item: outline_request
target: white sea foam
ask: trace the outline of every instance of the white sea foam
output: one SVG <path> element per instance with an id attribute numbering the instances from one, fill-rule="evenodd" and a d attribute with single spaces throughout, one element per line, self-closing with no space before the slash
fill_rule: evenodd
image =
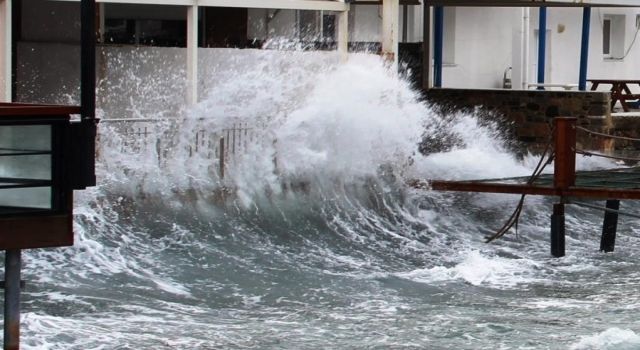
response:
<path id="1" fill-rule="evenodd" d="M 583 336 L 580 341 L 570 346 L 570 350 L 631 350 L 640 348 L 640 336 L 635 332 L 633 330 L 614 327 L 597 334 L 590 336 Z"/>
<path id="2" fill-rule="evenodd" d="M 536 264 L 531 261 L 488 256 L 484 255 L 478 251 L 473 250 L 471 251 L 463 252 L 457 257 L 461 259 L 460 262 L 451 267 L 440 266 L 424 269 L 420 269 L 409 272 L 396 274 L 399 277 L 408 279 L 422 283 L 434 283 L 448 281 L 461 280 L 467 283 L 477 286 L 483 286 L 497 288 L 510 288 L 522 283 L 532 282 L 534 279 L 534 275 Z"/>

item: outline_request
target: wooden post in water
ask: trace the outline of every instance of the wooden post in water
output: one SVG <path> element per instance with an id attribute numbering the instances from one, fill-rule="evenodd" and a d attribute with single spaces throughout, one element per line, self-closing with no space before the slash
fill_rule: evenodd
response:
<path id="1" fill-rule="evenodd" d="M 554 187 L 561 193 L 560 202 L 555 204 L 553 208 L 553 213 L 551 217 L 551 254 L 555 257 L 563 257 L 565 254 L 565 225 L 564 208 L 566 200 L 564 192 L 574 185 L 576 176 L 575 172 L 576 118 L 560 117 L 554 119 L 555 126 L 554 137 L 555 152 L 554 165 Z"/>
<path id="2" fill-rule="evenodd" d="M 618 199 L 610 199 L 606 201 L 606 208 L 613 211 L 605 211 L 603 225 L 600 248 L 600 251 L 607 252 L 612 252 L 614 251 L 617 228 L 618 218 L 618 213 L 620 202 Z"/>
<path id="3" fill-rule="evenodd" d="M 4 296 L 4 350 L 16 350 L 20 348 L 20 287 L 21 281 L 20 277 L 21 263 L 21 249 L 10 249 L 5 251 L 5 267 Z"/>
<path id="4" fill-rule="evenodd" d="M 551 217 L 551 252 L 552 256 L 557 257 L 563 257 L 565 254 L 565 226 L 564 203 L 560 202 L 553 205 L 553 213 Z"/>

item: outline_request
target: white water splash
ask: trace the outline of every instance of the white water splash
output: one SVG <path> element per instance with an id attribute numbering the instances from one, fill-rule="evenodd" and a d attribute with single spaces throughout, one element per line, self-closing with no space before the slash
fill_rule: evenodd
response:
<path id="1" fill-rule="evenodd" d="M 585 336 L 578 342 L 570 347 L 571 350 L 631 350 L 640 348 L 640 336 L 632 330 L 613 327 L 602 332 L 591 336 Z"/>

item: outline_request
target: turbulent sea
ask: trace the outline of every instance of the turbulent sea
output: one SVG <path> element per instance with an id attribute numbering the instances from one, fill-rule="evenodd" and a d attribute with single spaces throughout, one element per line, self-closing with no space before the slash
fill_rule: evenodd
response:
<path id="1" fill-rule="evenodd" d="M 537 163 L 534 155 L 516 156 L 499 128 L 485 117 L 458 113 L 441 117 L 375 56 L 355 55 L 342 65 L 333 57 L 294 52 L 280 57 L 270 52 L 252 51 L 256 64 L 247 69 L 229 68 L 233 74 L 210 69 L 211 79 L 201 103 L 173 119 L 152 110 L 169 95 L 136 86 L 139 106 L 129 108 L 133 116 L 154 119 L 136 123 L 109 121 L 108 107 L 103 105 L 97 187 L 75 194 L 75 246 L 25 252 L 23 273 L 27 286 L 23 294 L 22 340 L 24 349 L 640 349 L 640 293 L 640 226 L 635 219 L 621 217 L 616 252 L 607 254 L 598 252 L 602 212 L 567 207 L 567 257 L 555 260 L 549 254 L 549 219 L 553 199 L 528 197 L 516 232 L 488 245 L 483 240 L 503 224 L 517 204 L 519 196 L 435 192 L 410 188 L 405 183 L 413 178 L 466 179 L 530 175 Z M 218 137 L 243 124 L 244 137 L 227 161 L 224 178 L 219 177 Z M 608 168 L 616 164 L 578 159 L 580 169 Z M 425 139 L 442 141 L 439 146 L 420 153 L 417 146 Z M 623 201 L 622 209 L 636 213 L 640 205 Z M 154 79 L 139 79 L 137 84 L 159 84 Z"/>

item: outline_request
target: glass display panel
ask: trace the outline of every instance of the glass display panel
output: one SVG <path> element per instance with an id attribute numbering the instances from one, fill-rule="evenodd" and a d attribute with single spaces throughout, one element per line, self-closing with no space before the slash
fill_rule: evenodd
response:
<path id="1" fill-rule="evenodd" d="M 39 209 L 51 209 L 51 205 L 52 201 L 51 196 L 51 187 L 28 187 L 26 188 L 18 188 L 0 189 L 0 207 L 28 208 Z M 2 213 L 1 208 L 0 213 Z"/>
<path id="2" fill-rule="evenodd" d="M 41 209 L 52 209 L 52 203 L 52 125 L 0 125 L 0 213 L 15 212 L 17 208 Z"/>

